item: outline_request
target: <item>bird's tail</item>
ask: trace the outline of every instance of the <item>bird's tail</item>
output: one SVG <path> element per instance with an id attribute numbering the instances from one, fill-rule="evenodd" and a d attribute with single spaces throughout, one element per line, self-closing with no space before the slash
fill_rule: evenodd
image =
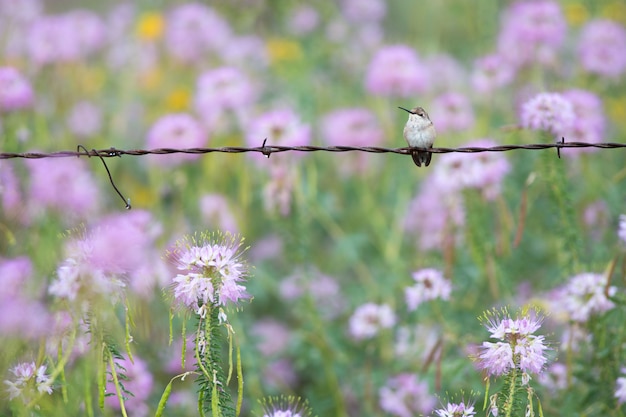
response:
<path id="1" fill-rule="evenodd" d="M 418 151 L 412 151 L 411 155 L 414 162 L 418 167 L 421 167 L 423 163 L 426 167 L 430 165 L 432 155 L 430 152 Z"/>

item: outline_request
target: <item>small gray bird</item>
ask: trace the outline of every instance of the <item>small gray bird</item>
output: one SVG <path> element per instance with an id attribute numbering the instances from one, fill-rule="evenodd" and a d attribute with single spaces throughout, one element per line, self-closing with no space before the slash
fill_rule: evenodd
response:
<path id="1" fill-rule="evenodd" d="M 436 136 L 436 130 L 426 111 L 421 107 L 415 107 L 411 110 L 399 106 L 399 108 L 409 113 L 409 117 L 403 132 L 404 137 L 410 147 L 425 148 L 432 148 Z M 425 166 L 429 166 L 432 154 L 428 152 L 413 150 L 411 154 L 415 164 L 420 168 L 423 162 Z"/>

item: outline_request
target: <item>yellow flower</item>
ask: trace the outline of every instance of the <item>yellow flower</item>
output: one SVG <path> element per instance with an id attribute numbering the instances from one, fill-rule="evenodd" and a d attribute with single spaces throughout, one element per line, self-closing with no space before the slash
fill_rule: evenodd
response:
<path id="1" fill-rule="evenodd" d="M 284 62 L 289 62 L 301 60 L 303 56 L 303 52 L 298 42 L 292 40 L 281 38 L 268 39 L 266 47 L 272 63 L 277 64 Z"/>
<path id="2" fill-rule="evenodd" d="M 149 41 L 159 40 L 162 36 L 164 28 L 164 20 L 162 14 L 158 12 L 146 12 L 140 15 L 135 27 L 135 32 L 137 37 L 142 40 Z"/>
<path id="3" fill-rule="evenodd" d="M 570 25 L 575 26 L 579 26 L 585 22 L 589 17 L 588 11 L 584 5 L 580 3 L 571 3 L 564 6 L 564 13 L 567 21 Z"/>
<path id="4" fill-rule="evenodd" d="M 131 202 L 133 206 L 140 207 L 150 207 L 155 205 L 159 203 L 158 199 L 156 194 L 151 187 L 145 187 L 136 186 L 132 191 L 132 198 Z"/>
<path id="5" fill-rule="evenodd" d="M 174 111 L 179 111 L 187 109 L 189 105 L 190 99 L 190 93 L 186 88 L 178 87 L 171 91 L 168 96 L 166 100 L 166 105 L 169 110 Z"/>
<path id="6" fill-rule="evenodd" d="M 613 1 L 604 6 L 601 13 L 603 17 L 619 22 L 626 25 L 626 4 L 622 1 Z"/>
<path id="7" fill-rule="evenodd" d="M 626 103 L 625 98 L 611 98 L 606 100 L 607 112 L 612 121 L 616 124 L 623 127 L 626 126 L 626 123 L 624 123 L 626 120 Z"/>

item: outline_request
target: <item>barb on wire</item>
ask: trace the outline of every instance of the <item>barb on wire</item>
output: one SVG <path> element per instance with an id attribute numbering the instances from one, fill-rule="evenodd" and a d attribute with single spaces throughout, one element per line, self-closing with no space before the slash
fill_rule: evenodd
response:
<path id="1" fill-rule="evenodd" d="M 348 152 L 389 153 L 409 155 L 414 148 L 409 147 L 395 148 L 373 147 L 339 146 L 290 146 L 266 145 L 265 139 L 261 147 L 228 147 L 206 148 L 189 148 L 183 149 L 167 148 L 124 150 L 114 148 L 99 150 L 93 149 L 87 152 L 71 151 L 60 151 L 47 153 L 37 152 L 14 153 L 10 152 L 0 152 L 0 160 L 17 158 L 34 159 L 79 156 L 97 156 L 101 158 L 126 155 L 135 156 L 141 156 L 151 154 L 177 154 L 240 153 L 257 152 L 269 157 L 270 154 L 294 151 L 299 152 L 326 152 L 339 153 Z M 518 150 L 542 150 L 556 148 L 560 157 L 560 150 L 566 148 L 594 148 L 607 149 L 626 148 L 626 143 L 607 143 L 566 142 L 563 138 L 561 142 L 544 144 L 504 145 L 490 147 L 428 148 L 419 150 L 434 153 L 469 153 L 492 152 L 504 152 Z"/>
<path id="2" fill-rule="evenodd" d="M 266 137 L 263 141 L 262 146 L 263 149 L 262 152 L 265 157 L 269 159 L 272 151 L 271 152 L 271 148 L 267 148 L 266 146 L 267 138 Z"/>
<path id="3" fill-rule="evenodd" d="M 127 211 L 131 209 L 130 199 L 124 197 L 115 184 L 104 158 L 113 157 L 119 157 L 123 155 L 138 156 L 153 154 L 178 154 L 239 153 L 258 152 L 269 158 L 272 153 L 277 153 L 293 151 L 300 152 L 332 152 L 336 153 L 351 152 L 384 153 L 390 153 L 406 155 L 410 155 L 415 148 L 407 147 L 399 148 L 336 146 L 278 146 L 266 145 L 267 139 L 266 137 L 260 147 L 231 147 L 175 149 L 171 148 L 123 150 L 112 148 L 99 150 L 95 149 L 88 151 L 83 145 L 78 145 L 76 151 L 34 152 L 15 153 L 11 152 L 0 152 L 0 160 L 17 158 L 32 159 L 91 156 L 99 157 L 105 168 L 111 184 L 116 192 L 125 203 Z M 561 158 L 561 148 L 592 148 L 609 149 L 626 148 L 626 143 L 603 143 L 565 142 L 565 138 L 561 138 L 561 142 L 544 144 L 505 145 L 489 147 L 429 148 L 419 150 L 432 153 L 454 153 L 506 152 L 516 150 L 542 150 L 556 148 L 558 158 Z"/>
<path id="4" fill-rule="evenodd" d="M 130 198 L 126 199 L 119 190 L 115 184 L 109 169 L 100 151 L 94 149 L 90 152 L 82 145 L 78 145 L 77 148 L 78 158 L 82 155 L 87 155 L 89 158 L 93 155 L 98 156 L 102 162 L 104 166 L 112 186 L 117 193 L 122 199 L 126 204 L 125 208 L 129 211 L 132 207 L 130 203 Z M 114 148 L 110 148 L 106 156 L 116 156 L 121 157 L 121 153 Z M 85 152 L 80 152 L 81 148 Z"/>

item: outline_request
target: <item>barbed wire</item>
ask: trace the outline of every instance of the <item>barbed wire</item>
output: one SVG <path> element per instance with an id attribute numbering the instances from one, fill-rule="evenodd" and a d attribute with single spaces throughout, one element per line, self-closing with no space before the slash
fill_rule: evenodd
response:
<path id="1" fill-rule="evenodd" d="M 253 152 L 260 153 L 268 157 L 272 154 L 288 152 L 321 152 L 342 153 L 346 152 L 389 153 L 408 155 L 416 148 L 406 147 L 397 148 L 344 146 L 290 146 L 266 145 L 264 140 L 262 147 L 209 147 L 180 149 L 176 148 L 134 149 L 127 150 L 112 148 L 87 150 L 79 144 L 79 149 L 75 151 L 35 152 L 0 152 L 0 159 L 11 159 L 15 158 L 34 159 L 68 157 L 94 156 L 104 158 L 110 157 L 154 155 L 175 154 L 242 153 L 249 153 Z M 557 143 L 539 144 L 503 145 L 488 147 L 459 147 L 455 148 L 441 147 L 436 147 L 420 150 L 438 154 L 449 153 L 470 153 L 493 152 L 504 152 L 518 150 L 535 150 L 556 149 L 560 158 L 560 149 L 571 148 L 594 148 L 607 149 L 626 148 L 626 143 L 619 143 L 607 142 L 603 143 L 569 142 L 562 141 Z"/>
<path id="2" fill-rule="evenodd" d="M 407 147 L 397 148 L 371 147 L 341 146 L 290 146 L 266 145 L 267 139 L 265 139 L 260 147 L 241 147 L 189 148 L 184 149 L 168 148 L 126 150 L 113 148 L 99 150 L 95 149 L 89 150 L 82 145 L 78 145 L 76 151 L 36 152 L 0 152 L 0 160 L 20 158 L 25 159 L 33 159 L 92 156 L 100 158 L 106 170 L 111 185 L 124 202 L 127 210 L 131 209 L 130 199 L 125 198 L 115 184 L 104 158 L 119 157 L 125 155 L 135 156 L 152 155 L 183 154 L 234 153 L 244 153 L 255 152 L 260 153 L 269 158 L 271 154 L 295 151 L 296 152 L 323 152 L 342 153 L 346 152 L 389 153 L 409 155 L 416 149 L 432 153 L 465 153 L 504 152 L 516 150 L 535 150 L 556 149 L 559 159 L 561 149 L 568 148 L 592 148 L 609 149 L 626 148 L 626 143 L 608 143 L 566 142 L 563 137 L 558 143 L 541 144 L 504 145 L 489 147 L 468 147 L 448 148 L 444 147 L 423 149 Z"/>

